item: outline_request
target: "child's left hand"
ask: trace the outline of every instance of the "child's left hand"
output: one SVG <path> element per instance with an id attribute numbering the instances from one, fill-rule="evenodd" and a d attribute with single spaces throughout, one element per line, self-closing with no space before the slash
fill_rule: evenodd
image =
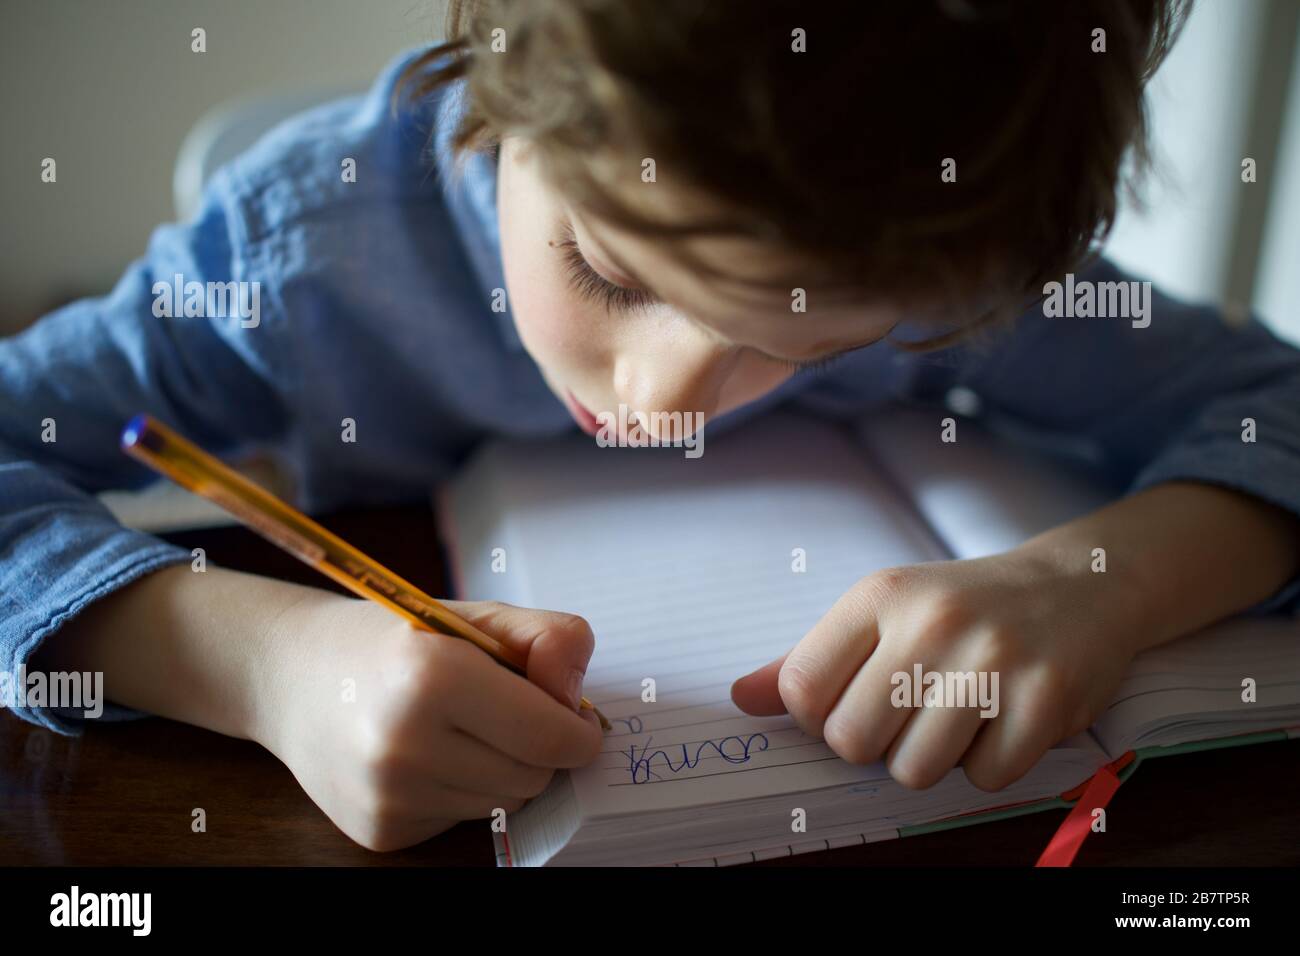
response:
<path id="1" fill-rule="evenodd" d="M 843 758 L 859 765 L 884 759 L 892 776 L 908 788 L 929 788 L 959 763 L 974 786 L 997 791 L 1021 777 L 1057 742 L 1090 726 L 1110 700 L 1139 644 L 1140 600 L 1119 574 L 1093 573 L 1087 561 L 1042 551 L 1017 550 L 989 557 L 889 568 L 862 579 L 840 599 L 788 655 L 738 680 L 731 689 L 734 702 L 752 715 L 789 712 L 806 733 L 821 737 Z M 996 714 L 981 718 L 981 706 L 914 707 L 893 705 L 894 673 L 904 672 L 910 681 L 917 663 L 924 672 L 998 672 Z"/>

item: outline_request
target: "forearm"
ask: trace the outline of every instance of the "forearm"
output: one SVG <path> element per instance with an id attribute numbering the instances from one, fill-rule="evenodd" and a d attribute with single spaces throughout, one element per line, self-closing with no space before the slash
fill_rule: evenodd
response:
<path id="1" fill-rule="evenodd" d="M 102 671 L 106 698 L 120 704 L 234 736 L 255 739 L 273 689 L 272 662 L 279 635 L 293 624 L 297 610 L 318 601 L 348 600 L 323 591 L 213 567 L 199 574 L 182 564 L 151 574 L 94 604 L 47 640 L 32 660 L 31 668 L 52 671 Z"/>
<path id="2" fill-rule="evenodd" d="M 1245 609 L 1265 599 L 1300 572 L 1300 518 L 1253 497 L 1213 485 L 1191 482 L 1171 482 L 1157 485 L 1045 533 L 1024 544 L 1021 548 L 1063 565 L 1092 572 L 1094 548 L 1105 549 L 1106 581 L 1114 583 L 1116 602 L 1133 610 L 1137 650 L 1160 644 Z"/>

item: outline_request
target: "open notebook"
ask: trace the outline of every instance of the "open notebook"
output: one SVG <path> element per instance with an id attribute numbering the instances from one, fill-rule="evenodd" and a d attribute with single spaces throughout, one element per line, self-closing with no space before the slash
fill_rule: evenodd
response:
<path id="1" fill-rule="evenodd" d="M 900 409 L 848 428 L 779 412 L 706 443 L 703 457 L 688 460 L 681 449 L 611 449 L 579 435 L 543 443 L 490 444 L 438 496 L 456 596 L 576 612 L 590 620 L 598 640 L 584 692 L 615 724 L 595 765 L 557 776 L 549 789 L 511 817 L 495 841 L 501 865 L 732 863 L 874 840 L 1060 806 L 1101 766 L 1134 749 L 1146 757 L 1225 737 L 1233 744 L 1285 737 L 1300 721 L 1300 620 L 1276 617 L 1235 620 L 1143 654 L 1092 731 L 1061 742 L 1024 778 L 994 795 L 974 788 L 959 768 L 927 791 L 910 791 L 893 782 L 883 765 L 857 766 L 838 759 L 822 740 L 801 733 L 788 716 L 756 718 L 741 713 L 728 698 L 731 681 L 788 651 L 857 579 L 880 567 L 993 553 L 1101 504 L 1110 493 L 962 422 L 957 443 L 941 444 L 937 416 Z M 1241 702 L 1242 676 L 1258 680 L 1258 703 Z M 791 832 L 796 807 L 805 811 L 806 832 Z M 642 701 L 645 680 L 654 680 L 655 702 Z M 797 549 L 802 549 L 807 570 L 795 572 Z"/>

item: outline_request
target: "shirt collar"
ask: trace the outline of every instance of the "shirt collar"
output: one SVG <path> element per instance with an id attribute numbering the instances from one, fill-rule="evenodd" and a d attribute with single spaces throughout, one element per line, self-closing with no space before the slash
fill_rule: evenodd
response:
<path id="1" fill-rule="evenodd" d="M 489 154 L 475 152 L 466 154 L 461 161 L 463 166 L 458 175 L 451 140 L 467 105 L 466 82 L 462 77 L 446 87 L 438 105 L 432 147 L 445 202 L 459 232 L 477 282 L 490 309 L 494 290 L 506 288 L 501 256 L 496 196 L 498 166 L 496 149 Z M 504 341 L 511 350 L 523 350 L 507 297 L 504 311 L 491 313 L 497 322 Z"/>

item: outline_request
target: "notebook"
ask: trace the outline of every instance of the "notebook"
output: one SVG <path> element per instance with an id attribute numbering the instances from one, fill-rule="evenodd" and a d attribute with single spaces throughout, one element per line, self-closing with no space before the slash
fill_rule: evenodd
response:
<path id="1" fill-rule="evenodd" d="M 939 415 L 902 407 L 850 425 L 777 412 L 706 442 L 702 456 L 688 459 L 681 448 L 601 448 L 586 436 L 487 445 L 436 496 L 455 596 L 570 611 L 588 618 L 598 639 L 583 691 L 614 723 L 596 763 L 563 773 L 494 834 L 498 865 L 722 865 L 901 836 L 1070 805 L 1093 774 L 1109 763 L 1124 780 L 1143 758 L 1200 748 L 1284 739 L 1300 728 L 1300 619 L 1280 617 L 1237 618 L 1139 655 L 1111 704 L 1090 731 L 1060 742 L 1025 776 L 998 793 L 977 790 L 958 767 L 927 791 L 911 791 L 893 782 L 883 764 L 851 765 L 785 717 L 748 717 L 730 702 L 732 680 L 786 653 L 855 581 L 881 567 L 995 553 L 1115 497 L 1113 490 L 962 420 L 956 443 L 941 443 Z M 1258 680 L 1257 702 L 1242 702 L 1242 675 Z"/>

